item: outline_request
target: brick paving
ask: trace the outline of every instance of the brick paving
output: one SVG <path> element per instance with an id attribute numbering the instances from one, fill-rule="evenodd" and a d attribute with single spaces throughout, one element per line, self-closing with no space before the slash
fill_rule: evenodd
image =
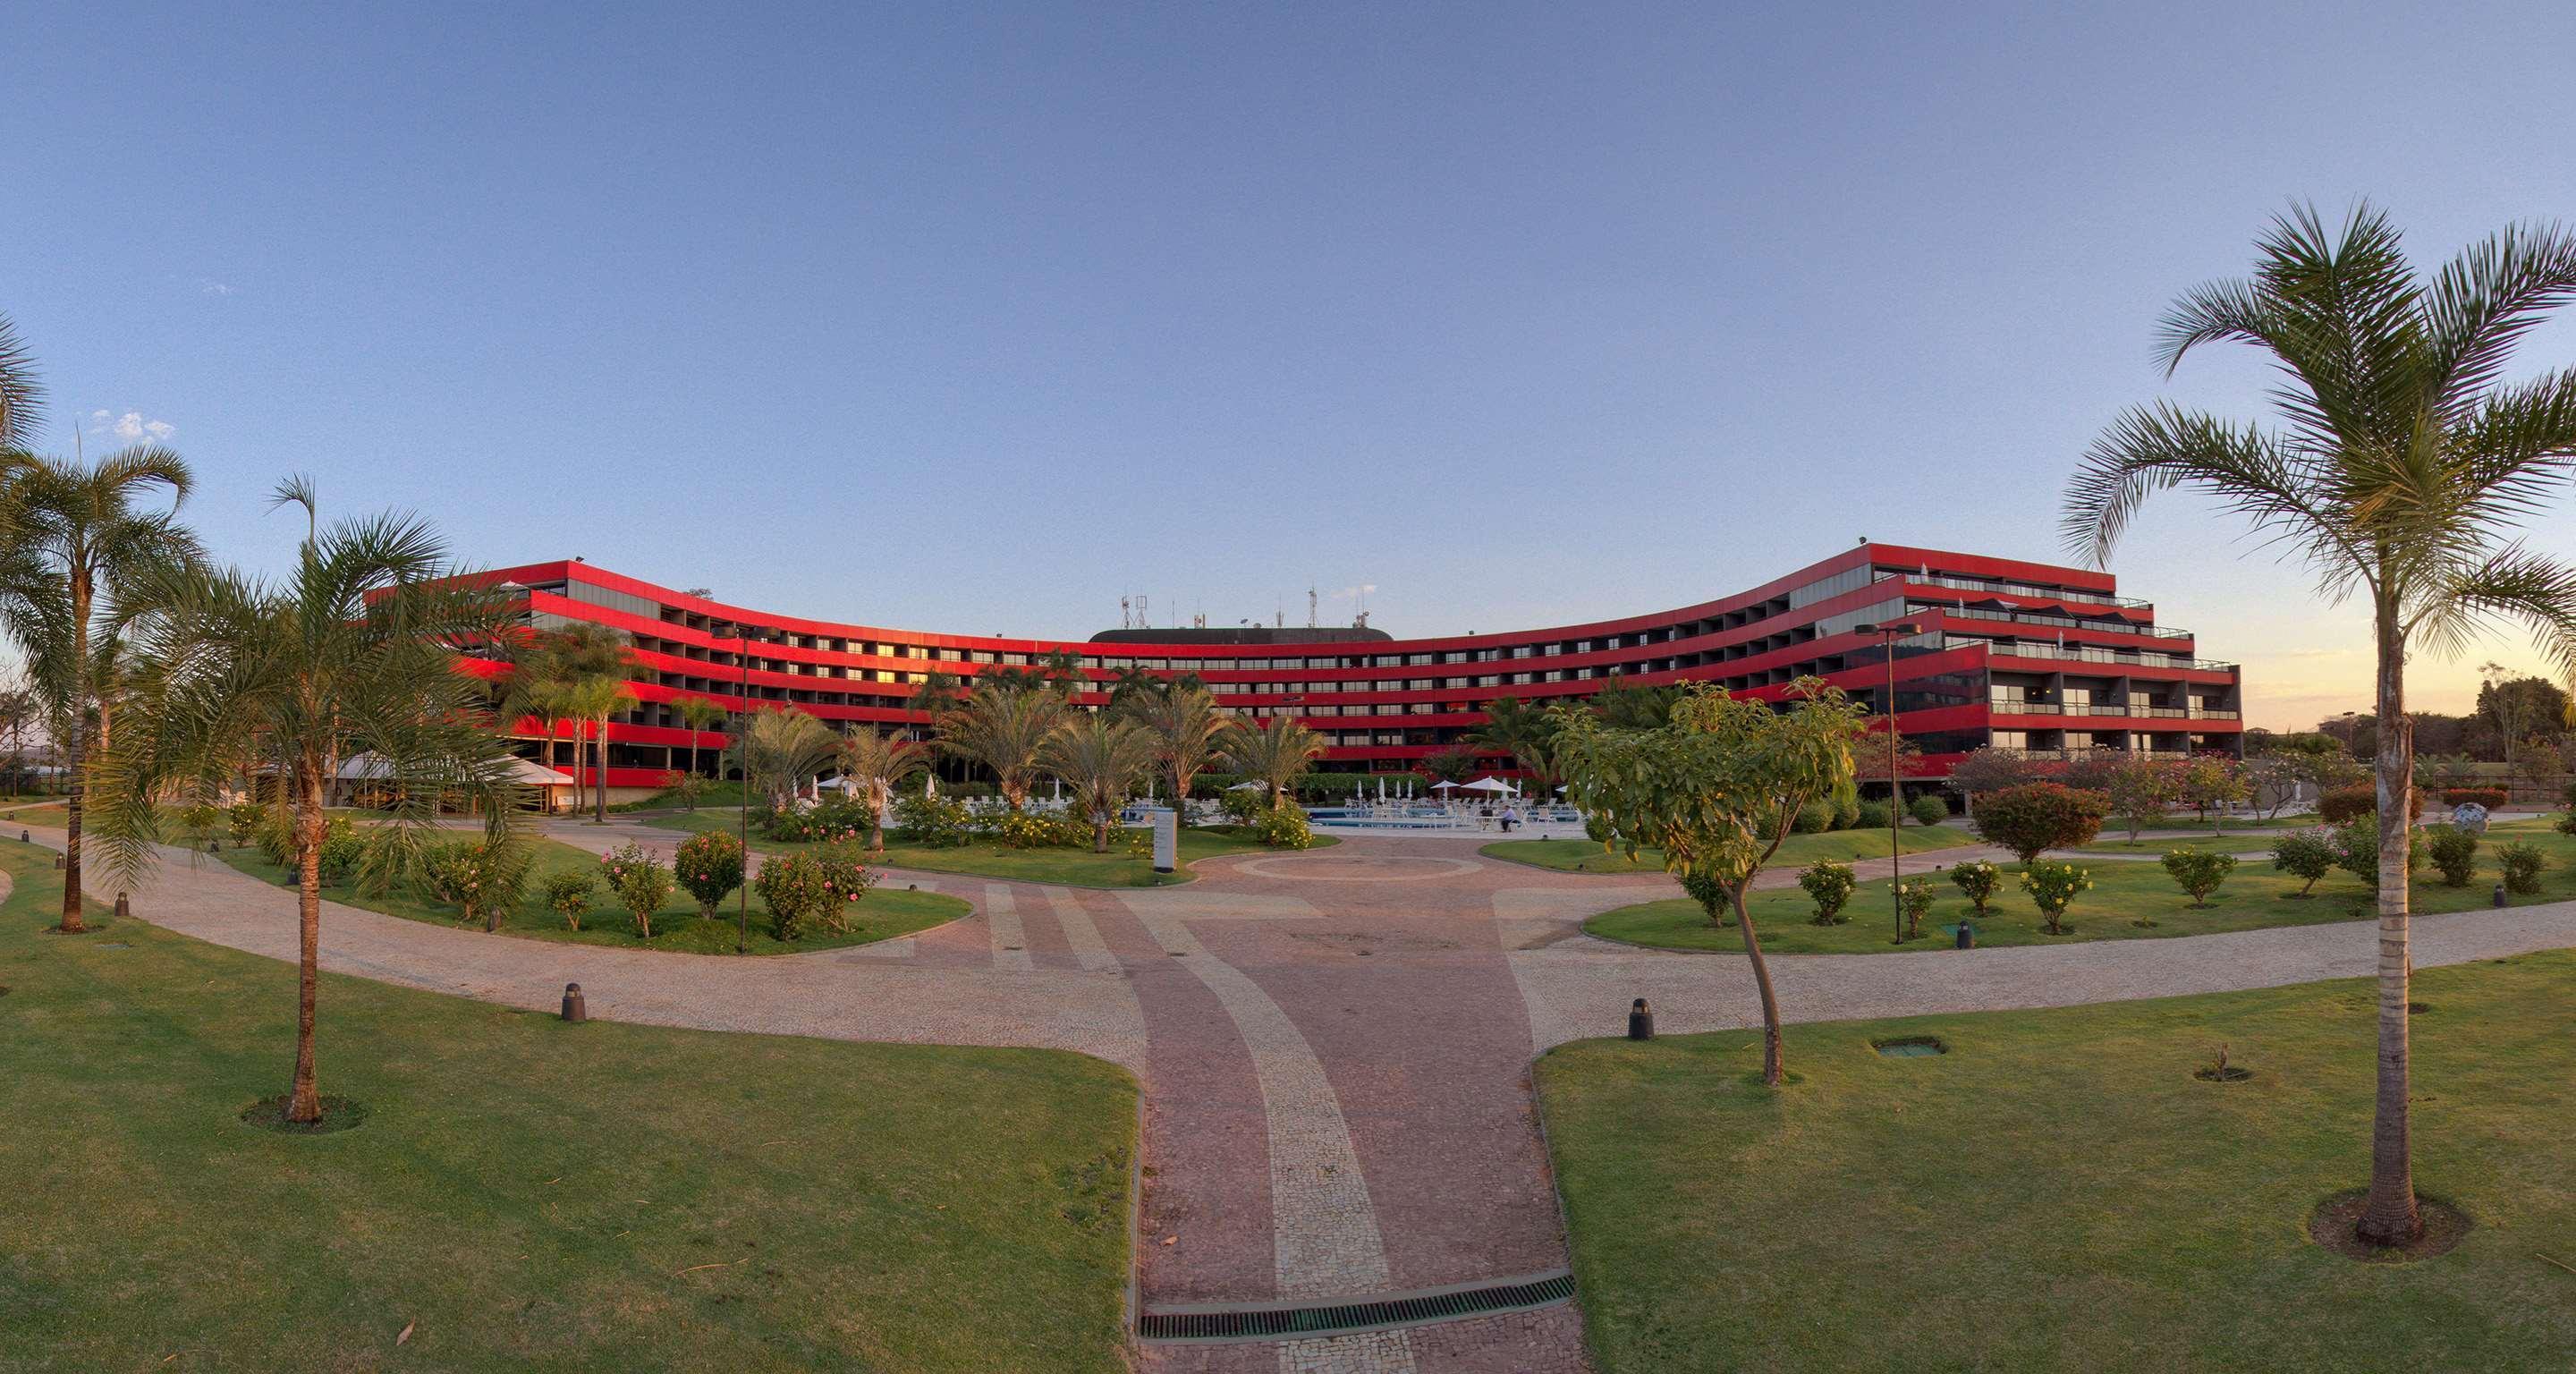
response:
<path id="1" fill-rule="evenodd" d="M 1532 1054 L 1569 1039 L 1621 1033 L 1630 997 L 1649 996 L 1666 1032 L 1745 1026 L 1754 998 L 1741 958 L 1637 949 L 1582 936 L 1584 917 L 1678 889 L 1662 875 L 1576 876 L 1477 858 L 1475 836 L 1347 837 L 1333 850 L 1203 860 L 1195 884 L 1165 889 L 1091 890 L 899 871 L 888 880 L 969 898 L 975 916 L 878 946 L 750 961 L 520 940 L 329 907 L 323 961 L 332 970 L 521 1006 L 551 1009 L 566 981 L 582 982 L 594 1016 L 665 1024 L 907 1042 L 1042 1046 L 1094 1054 L 1135 1071 L 1146 1090 L 1139 1284 L 1145 1305 L 1332 1299 L 1477 1282 L 1564 1267 L 1567 1253 L 1531 1091 Z M 1787 1014 L 1801 1020 L 2057 1005 L 2366 975 L 2375 952 L 2368 922 L 2186 938 L 1971 951 L 1773 958 Z M 1581 1371 L 1580 1318 L 1565 1306 L 1289 1343 L 1153 1345 L 1146 1364 L 1169 1372 Z M 175 855 L 135 903 L 138 916 L 220 944 L 291 960 L 296 939 L 291 898 L 216 863 Z M 2417 918 L 2417 963 L 2430 966 L 2576 943 L 2576 902 Z M 590 850 L 634 838 L 666 853 L 682 836 L 628 821 L 554 828 Z M 1962 849 L 1907 858 L 1908 871 L 1988 853 Z"/>

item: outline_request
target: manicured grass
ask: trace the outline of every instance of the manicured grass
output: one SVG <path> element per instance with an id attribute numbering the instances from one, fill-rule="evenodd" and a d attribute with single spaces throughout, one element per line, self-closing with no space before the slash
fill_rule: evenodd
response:
<path id="1" fill-rule="evenodd" d="M 1110 853 L 1095 854 L 1085 849 L 1016 849 L 985 841 L 942 849 L 906 844 L 889 835 L 883 863 L 891 867 L 982 876 L 1022 882 L 1097 887 L 1146 887 L 1172 885 L 1193 880 L 1187 866 L 1200 859 L 1247 852 L 1268 852 L 1260 842 L 1228 829 L 1189 827 L 1179 831 L 1179 870 L 1168 875 L 1154 873 L 1150 856 L 1129 853 L 1130 831 L 1113 831 Z M 652 816 L 648 823 L 661 828 L 693 832 L 711 829 L 731 830 L 738 822 L 733 811 L 705 811 Z M 810 846 L 766 839 L 754 834 L 752 847 L 767 853 L 795 852 Z M 1324 849 L 1340 842 L 1333 836 L 1317 833 L 1312 848 Z"/>
<path id="2" fill-rule="evenodd" d="M 588 1023 L 325 974 L 319 1002 L 322 1087 L 367 1109 L 356 1129 L 308 1138 L 250 1128 L 237 1114 L 288 1087 L 296 974 L 294 966 L 210 945 L 131 920 L 82 938 L 38 934 L 60 892 L 43 852 L 8 841 L 0 854 L 18 884 L 0 917 L 0 1069 L 11 1107 L 0 1156 L 15 1198 L 0 1226 L 0 1370 L 682 1370 L 1119 1371 L 1136 1087 L 1119 1068 L 1062 1052 L 884 1045 Z"/>
<path id="3" fill-rule="evenodd" d="M 2152 938 L 2370 918 L 2374 913 L 2374 891 L 2339 869 L 2318 882 L 2310 899 L 2293 898 L 2301 880 L 2273 871 L 2268 858 L 2242 860 L 2205 909 L 2196 910 L 2159 863 L 2110 859 L 2084 865 L 2096 886 L 2081 894 L 2066 918 L 2068 934 L 2046 935 L 2036 908 L 2018 884 L 2018 866 L 2008 862 L 1987 918 L 1974 922 L 1981 947 L 2112 939 Z M 1860 884 L 1843 913 L 1849 920 L 1834 926 L 1812 925 L 1813 904 L 1798 887 L 1757 892 L 1747 900 L 1767 953 L 1883 953 L 1949 944 L 1950 937 L 1936 928 L 1972 913 L 1972 906 L 1949 880 L 1946 870 L 1931 874 L 1938 899 L 1919 940 L 1893 945 L 1891 899 L 1885 879 Z M 2424 914 L 2486 908 L 2498 873 L 2492 842 L 2518 839 L 2536 842 L 2550 857 L 2537 895 L 2512 895 L 2512 904 L 2576 899 L 2576 842 L 2530 820 L 2499 826 L 2478 856 L 2478 880 L 2463 889 L 2444 886 L 2429 867 L 2415 874 L 2411 909 Z M 1620 908 L 1590 919 L 1586 931 L 1607 938 L 1668 948 L 1741 953 L 1741 931 L 1712 924 L 1695 901 L 1667 899 Z"/>
<path id="4" fill-rule="evenodd" d="M 1635 859 L 1586 839 L 1508 840 L 1481 847 L 1483 856 L 1567 872 L 1620 874 L 1663 871 L 1659 851 L 1640 848 Z M 1794 835 L 1784 841 L 1774 863 L 1801 866 L 1828 859 L 1836 861 L 1887 857 L 1888 831 L 1877 829 L 1833 831 Z M 1918 827 L 1910 825 L 1897 831 L 1900 849 L 1906 853 L 1926 852 L 1977 844 L 1976 836 L 1957 826 Z"/>
<path id="5" fill-rule="evenodd" d="M 2318 1201 L 2368 1181 L 2374 998 L 2361 980 L 2087 1008 L 1790 1026 L 1786 1065 L 1799 1080 L 1774 1093 L 1758 1086 L 1759 1038 L 1744 1033 L 1568 1044 L 1537 1068 L 1591 1349 L 1603 1374 L 1679 1371 L 2161 1370 L 2554 1371 L 2576 1368 L 2576 1277 L 2534 1256 L 2576 1264 L 2576 1136 L 2568 1132 L 2566 1086 L 2576 1074 L 2564 1013 L 2576 955 L 2562 951 L 2418 973 L 2415 994 L 2433 1009 L 2413 1021 L 2417 1187 L 2467 1211 L 2475 1224 L 2452 1254 L 2412 1264 L 2360 1264 L 2311 1244 L 2304 1225 Z M 1936 1057 L 1885 1058 L 1873 1039 L 1936 1035 L 1949 1051 Z M 2211 1085 L 2191 1076 L 2223 1042 L 2251 1081 Z"/>
<path id="6" fill-rule="evenodd" d="M 577 932 L 545 904 L 541 886 L 547 874 L 564 870 L 597 874 L 599 855 L 561 842 L 538 841 L 527 892 L 518 909 L 507 914 L 498 933 L 535 939 L 712 954 L 733 954 L 740 934 L 735 896 L 725 900 L 717 920 L 703 919 L 693 898 L 680 891 L 654 915 L 652 940 L 638 939 L 632 918 L 600 881 Z M 969 914 L 972 904 L 953 896 L 908 890 L 896 883 L 877 886 L 858 905 L 854 929 L 840 933 L 821 931 L 795 943 L 780 942 L 770 934 L 768 914 L 756 894 L 751 898 L 749 954 L 791 954 L 871 943 L 942 924 Z M 400 886 L 371 896 L 349 883 L 325 887 L 328 900 L 390 915 L 442 925 L 461 926 L 461 911 Z M 229 848 L 219 857 L 234 869 L 291 890 L 294 877 L 255 848 Z M 281 894 L 282 910 L 292 913 L 292 895 Z M 479 921 L 466 929 L 481 932 Z"/>

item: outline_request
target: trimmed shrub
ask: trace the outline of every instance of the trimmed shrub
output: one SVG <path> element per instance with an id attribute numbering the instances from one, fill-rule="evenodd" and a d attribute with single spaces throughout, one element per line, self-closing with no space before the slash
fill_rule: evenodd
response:
<path id="1" fill-rule="evenodd" d="M 1092 839 L 1085 826 L 1068 816 L 1021 812 L 1011 812 L 1003 816 L 997 829 L 997 837 L 1004 846 L 1019 849 L 1086 847 Z"/>
<path id="2" fill-rule="evenodd" d="M 1799 884 L 1815 903 L 1816 911 L 1811 923 L 1821 926 L 1838 924 L 1847 919 L 1840 914 L 1856 887 L 1853 869 L 1846 864 L 1822 860 L 1799 873 Z"/>
<path id="3" fill-rule="evenodd" d="M 896 831 L 907 842 L 933 848 L 955 847 L 968 843 L 971 815 L 963 804 L 944 794 L 936 797 L 914 793 L 900 798 L 893 807 Z"/>
<path id="4" fill-rule="evenodd" d="M 1271 800 L 1266 790 L 1235 790 L 1230 784 L 1227 789 L 1218 794 L 1220 809 L 1238 824 L 1249 825 L 1256 820 L 1260 811 L 1271 808 Z"/>
<path id="5" fill-rule="evenodd" d="M 2044 917 L 2046 932 L 2053 935 L 2066 933 L 2061 919 L 2078 895 L 2094 886 L 2086 870 L 2065 862 L 2034 862 L 2026 866 L 2020 877 L 2021 887 L 2030 894 Z"/>
<path id="6" fill-rule="evenodd" d="M 2336 854 L 2336 866 L 2358 877 L 2375 891 L 2378 887 L 2379 839 L 2376 813 L 2349 820 L 2332 831 L 2332 841 Z M 2420 868 L 2425 858 L 2426 838 L 2422 830 L 2410 828 L 2409 874 Z"/>
<path id="7" fill-rule="evenodd" d="M 2338 865 L 2340 855 L 2332 831 L 2312 829 L 2287 833 L 2280 837 L 2272 851 L 2272 868 L 2304 879 L 2303 886 L 2294 896 L 2308 898 L 2315 883 Z"/>
<path id="8" fill-rule="evenodd" d="M 822 930 L 847 931 L 854 914 L 848 909 L 860 901 L 878 878 L 858 857 L 855 847 L 831 844 L 816 852 L 769 858 L 752 881 L 770 915 L 773 936 L 783 942 L 794 942 Z"/>
<path id="9" fill-rule="evenodd" d="M 2330 825 L 2340 825 L 2357 816 L 2375 815 L 2377 804 L 2375 785 L 2370 782 L 2328 790 L 2322 794 L 2319 806 L 2320 819 Z M 2424 788 L 2413 788 L 2410 795 L 2410 819 L 2420 818 L 2424 807 Z"/>
<path id="10" fill-rule="evenodd" d="M 1301 850 L 1311 847 L 1313 839 L 1308 819 L 1302 808 L 1291 806 L 1282 808 L 1268 808 L 1251 823 L 1250 830 L 1265 846 L 1276 849 L 1292 849 Z"/>
<path id="11" fill-rule="evenodd" d="M 1867 801 L 1859 804 L 1856 819 L 1851 828 L 1871 830 L 1886 829 L 1891 825 L 1892 814 L 1887 804 L 1875 801 Z"/>
<path id="12" fill-rule="evenodd" d="M 2475 803 L 2492 811 L 2503 807 L 2509 801 L 2506 789 L 2489 787 L 2449 787 L 2442 790 L 2441 795 L 2443 802 L 2450 806 Z"/>
<path id="13" fill-rule="evenodd" d="M 2530 894 L 2540 891 L 2539 875 L 2548 865 L 2544 852 L 2533 843 L 2516 841 L 2499 845 L 2496 852 L 2500 863 L 2502 880 L 2508 891 L 2519 894 Z"/>
<path id="14" fill-rule="evenodd" d="M 1857 825 L 1860 814 L 1860 804 L 1856 796 L 1830 801 L 1832 818 L 1828 828 L 1834 830 L 1852 829 Z"/>
<path id="15" fill-rule="evenodd" d="M 712 919 L 725 898 L 743 883 L 746 852 L 735 836 L 721 831 L 703 831 L 692 836 L 678 847 L 673 856 L 674 877 L 680 887 L 699 903 L 702 918 Z"/>
<path id="16" fill-rule="evenodd" d="M 498 930 L 503 913 L 516 908 L 522 896 L 531 856 L 525 846 L 513 844 L 494 845 L 478 840 L 459 840 L 429 846 L 422 851 L 420 869 L 425 889 L 433 899 L 458 907 L 468 924 L 480 917 L 487 932 Z"/>
<path id="17" fill-rule="evenodd" d="M 542 887 L 543 897 L 549 909 L 565 919 L 569 930 L 579 931 L 581 918 L 588 910 L 596 889 L 593 874 L 578 870 L 562 870 L 549 874 Z"/>
<path id="18" fill-rule="evenodd" d="M 1800 808 L 1792 823 L 1792 832 L 1801 834 L 1818 833 L 1830 829 L 1835 812 L 1832 806 L 1824 802 L 1810 802 Z"/>
<path id="19" fill-rule="evenodd" d="M 1950 869 L 1950 879 L 1973 904 L 1975 915 L 1981 918 L 1987 914 L 1989 903 L 2000 886 L 2001 869 L 1989 861 L 1971 861 L 1956 865 Z"/>
<path id="20" fill-rule="evenodd" d="M 2440 873 L 2445 886 L 2465 887 L 2474 880 L 2475 857 L 2480 838 L 2473 832 L 2451 824 L 2427 827 L 2426 851 L 2430 861 Z"/>
<path id="21" fill-rule="evenodd" d="M 1951 814 L 1949 808 L 1939 797 L 1927 794 L 1915 798 L 1908 806 L 1909 813 L 1917 825 L 1929 827 L 1941 824 L 1947 820 Z"/>
<path id="22" fill-rule="evenodd" d="M 179 819 L 182 829 L 196 841 L 212 837 L 225 817 L 223 811 L 212 803 L 200 802 L 182 808 Z"/>
<path id="23" fill-rule="evenodd" d="M 2162 865 L 2182 890 L 2193 899 L 2194 909 L 2207 907 L 2207 897 L 2218 889 L 2237 864 L 2235 855 L 2198 850 L 2175 850 L 2163 855 Z"/>
<path id="24" fill-rule="evenodd" d="M 1991 793 L 1978 804 L 1973 823 L 1980 836 L 2013 851 L 2027 868 L 2044 851 L 2085 845 L 2097 837 L 2111 804 L 2103 793 L 2038 782 Z"/>
<path id="25" fill-rule="evenodd" d="M 1910 940 L 1919 937 L 1921 920 L 1932 911 L 1935 899 L 1934 887 L 1927 878 L 1910 878 L 1903 881 L 1899 888 L 1899 904 L 1906 926 L 1904 939 Z"/>
<path id="26" fill-rule="evenodd" d="M 600 866 L 611 891 L 627 909 L 635 924 L 639 938 L 651 939 L 651 917 L 672 895 L 674 884 L 671 871 L 639 843 L 631 842 L 603 856 Z"/>
<path id="27" fill-rule="evenodd" d="M 355 872 L 365 856 L 367 843 L 347 816 L 327 818 L 324 838 L 317 854 L 317 865 L 322 883 L 335 884 L 344 882 Z"/>
<path id="28" fill-rule="evenodd" d="M 2576 810 L 2572 810 L 2555 821 L 2554 828 L 2561 834 L 2576 838 Z"/>

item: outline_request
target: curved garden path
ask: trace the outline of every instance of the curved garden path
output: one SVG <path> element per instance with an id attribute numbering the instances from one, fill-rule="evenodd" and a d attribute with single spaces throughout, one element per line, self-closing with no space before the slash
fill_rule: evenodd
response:
<path id="1" fill-rule="evenodd" d="M 1584 937 L 1585 916 L 1677 890 L 1666 877 L 1569 875 L 1478 857 L 1474 837 L 1348 837 L 1331 850 L 1202 860 L 1188 886 L 1105 891 L 900 871 L 889 878 L 971 899 L 974 916 L 877 946 L 748 960 L 510 939 L 331 905 L 325 919 L 324 966 L 336 971 L 531 1008 L 553 1008 L 566 982 L 581 982 L 593 1016 L 663 1024 L 870 1040 L 1039 1046 L 1091 1053 L 1131 1068 L 1146 1089 L 1140 1287 L 1144 1306 L 1346 1299 L 1561 1270 L 1567 1255 L 1531 1090 L 1532 1055 L 1571 1038 L 1620 1034 L 1631 997 L 1651 997 L 1664 1032 L 1743 1027 L 1753 1018 L 1753 989 L 1740 957 L 1645 950 Z M 2264 986 L 2369 973 L 2374 933 L 2366 921 L 2186 938 L 1848 956 L 1775 956 L 1772 962 L 1788 1015 L 1803 1020 L 2033 1007 Z M 1574 1310 L 1562 1306 L 1361 1335 L 1270 1344 L 1154 1345 L 1147 1360 L 1157 1370 L 1578 1370 L 1584 1367 Z M 281 892 L 202 857 L 171 852 L 136 915 L 203 939 L 286 960 L 296 952 L 293 905 Z M 2576 944 L 2576 902 L 2418 918 L 2417 963 L 2436 965 Z M 666 851 L 683 836 L 623 820 L 603 827 L 554 823 L 555 836 L 595 850 L 632 837 Z"/>

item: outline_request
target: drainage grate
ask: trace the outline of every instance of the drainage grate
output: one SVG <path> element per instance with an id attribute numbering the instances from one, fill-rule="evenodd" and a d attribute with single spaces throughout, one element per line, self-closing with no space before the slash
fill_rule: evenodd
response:
<path id="1" fill-rule="evenodd" d="M 1874 1047 L 1880 1055 L 1890 1057 L 1925 1057 L 1943 1054 L 1946 1048 L 1937 1038 L 1925 1037 L 1908 1037 L 1874 1042 Z"/>
<path id="2" fill-rule="evenodd" d="M 1232 1308 L 1150 1311 L 1138 1316 L 1138 1335 L 1144 1339 L 1166 1341 L 1218 1341 L 1302 1337 L 1443 1321 L 1475 1315 L 1543 1306 L 1569 1300 L 1575 1294 L 1572 1274 L 1561 1271 L 1527 1280 L 1407 1296 L 1392 1295 L 1325 1306 L 1253 1306 Z"/>

